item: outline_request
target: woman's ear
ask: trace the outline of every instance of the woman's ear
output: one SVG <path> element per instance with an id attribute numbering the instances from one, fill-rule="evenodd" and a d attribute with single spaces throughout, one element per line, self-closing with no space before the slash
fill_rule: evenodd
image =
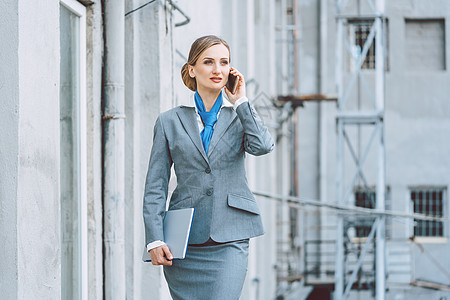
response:
<path id="1" fill-rule="evenodd" d="M 188 66 L 189 75 L 191 78 L 195 78 L 195 74 L 193 68 L 193 66 L 189 65 Z"/>

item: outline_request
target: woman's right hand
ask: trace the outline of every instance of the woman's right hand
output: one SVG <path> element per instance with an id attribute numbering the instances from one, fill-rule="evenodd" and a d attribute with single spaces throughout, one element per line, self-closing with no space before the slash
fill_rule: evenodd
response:
<path id="1" fill-rule="evenodd" d="M 161 265 L 172 266 L 172 262 L 173 256 L 170 251 L 167 245 L 164 245 L 157 247 L 150 250 L 151 260 L 152 264 L 155 265 Z"/>

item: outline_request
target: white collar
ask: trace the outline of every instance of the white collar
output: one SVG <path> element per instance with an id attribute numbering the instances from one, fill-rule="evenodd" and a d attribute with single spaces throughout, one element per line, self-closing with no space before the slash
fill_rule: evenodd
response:
<path id="1" fill-rule="evenodd" d="M 228 100 L 226 96 L 225 97 L 223 92 L 222 91 L 222 96 L 223 100 L 222 103 L 222 107 L 233 107 L 233 104 Z M 184 104 L 181 106 L 190 107 L 196 108 L 195 101 L 195 94 L 194 92 L 191 96 L 191 101 L 190 99 L 189 104 Z"/>

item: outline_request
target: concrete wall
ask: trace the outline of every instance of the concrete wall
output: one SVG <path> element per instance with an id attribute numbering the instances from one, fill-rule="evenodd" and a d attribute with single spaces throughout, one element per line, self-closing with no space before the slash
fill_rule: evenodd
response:
<path id="1" fill-rule="evenodd" d="M 59 29 L 59 18 L 45 18 L 41 16 L 59 16 L 59 2 L 50 1 L 40 1 L 39 5 L 30 5 L 25 1 L 1 3 L 1 32 L 2 40 L 1 51 L 3 65 L 0 77 L 0 90 L 2 101 L 1 159 L 2 169 L 0 174 L 1 188 L 1 218 L 0 234 L 5 246 L 1 264 L 1 281 L 2 297 L 26 299 L 37 298 L 56 299 L 60 297 L 60 232 L 59 177 Z"/>
<path id="2" fill-rule="evenodd" d="M 0 59 L 3 65 L 0 69 L 0 97 L 2 101 L 0 108 L 0 129 L 0 172 L 0 238 L 3 242 L 2 258 L 0 262 L 0 287 L 5 297 L 12 299 L 17 297 L 19 292 L 18 271 L 17 264 L 19 259 L 17 249 L 18 241 L 17 206 L 18 183 L 17 181 L 19 165 L 19 102 L 19 58 L 18 54 L 19 42 L 19 23 L 18 2 L 0 2 L 0 35 L 4 42 L 0 47 Z"/>
<path id="3" fill-rule="evenodd" d="M 102 236 L 103 232 L 102 221 L 102 122 L 101 118 L 102 116 L 101 100 L 102 94 L 102 69 L 103 47 L 103 29 L 102 22 L 101 5 L 100 1 L 94 1 L 96 2 L 86 7 L 86 35 L 87 59 L 86 82 L 87 86 L 86 93 L 86 103 L 87 161 L 87 190 L 88 212 L 88 292 L 90 299 L 99 299 L 103 298 L 103 249 Z"/>
<path id="4" fill-rule="evenodd" d="M 420 2 L 406 3 L 402 5 L 390 6 L 387 11 L 388 17 L 392 22 L 390 33 L 390 56 L 392 63 L 392 67 L 386 79 L 387 84 L 386 111 L 386 143 L 387 183 L 391 185 L 393 193 L 393 209 L 409 211 L 410 207 L 409 192 L 408 187 L 424 185 L 450 187 L 450 144 L 447 137 L 450 130 L 450 104 L 448 100 L 450 92 L 450 76 L 448 60 L 450 56 L 450 50 L 446 46 L 446 71 L 432 71 L 414 72 L 408 71 L 408 66 L 405 60 L 405 23 L 404 18 L 445 18 L 445 40 L 447 44 L 450 39 L 450 3 L 446 1 L 438 1 L 432 5 L 426 5 Z M 437 244 L 424 244 L 424 252 L 415 245 L 413 255 L 415 267 L 414 278 L 450 284 L 450 276 L 442 271 L 430 257 L 438 258 L 439 265 L 446 270 L 450 269 L 450 259 L 447 254 L 450 250 L 448 240 L 450 229 L 450 225 L 447 221 L 444 225 L 444 235 L 446 239 Z M 413 235 L 410 222 L 393 222 L 394 230 L 398 231 L 397 236 L 409 237 Z M 448 217 L 450 213 L 449 197 L 447 192 L 444 215 Z"/>
<path id="5" fill-rule="evenodd" d="M 170 12 L 160 2 L 156 2 L 126 17 L 125 30 L 125 50 L 126 64 L 125 79 L 126 145 L 125 155 L 126 159 L 126 224 L 126 269 L 127 299 L 144 299 L 152 296 L 158 299 L 168 299 L 168 289 L 162 287 L 164 283 L 162 268 L 141 261 L 143 247 L 145 243 L 142 213 L 142 206 L 145 178 L 147 171 L 153 135 L 153 126 L 160 112 L 165 111 L 173 107 L 172 58 L 172 24 Z M 125 10 L 129 11 L 142 4 L 138 1 L 128 1 Z"/>
<path id="6" fill-rule="evenodd" d="M 19 2 L 19 149 L 18 191 L 17 196 L 18 252 L 19 298 L 58 298 L 60 290 L 60 251 L 59 168 L 59 22 L 58 18 L 42 18 L 43 15 L 59 16 L 59 3 L 50 0 L 40 2 L 39 6 L 28 5 L 27 1 Z M 41 265 L 44 260 L 47 264 Z M 31 252 L 33 257 L 28 256 Z"/>

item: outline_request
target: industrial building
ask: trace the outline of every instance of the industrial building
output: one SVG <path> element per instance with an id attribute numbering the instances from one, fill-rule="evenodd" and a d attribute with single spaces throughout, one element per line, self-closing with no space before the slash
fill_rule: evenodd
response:
<path id="1" fill-rule="evenodd" d="M 251 241 L 248 272 L 241 299 L 450 299 L 450 210 L 448 190 L 450 183 L 450 108 L 449 37 L 450 2 L 446 0 L 249 0 L 245 1 L 167 0 L 36 0 L 0 1 L 0 99 L 0 238 L 3 242 L 0 264 L 0 286 L 3 299 L 171 299 L 160 268 L 141 261 L 144 238 L 142 199 L 154 124 L 159 113 L 189 101 L 190 92 L 182 83 L 180 73 L 192 42 L 201 35 L 214 34 L 226 39 L 231 48 L 231 64 L 246 76 L 248 97 L 270 129 L 277 146 L 268 157 L 247 157 L 247 178 L 260 206 L 266 234 Z"/>

